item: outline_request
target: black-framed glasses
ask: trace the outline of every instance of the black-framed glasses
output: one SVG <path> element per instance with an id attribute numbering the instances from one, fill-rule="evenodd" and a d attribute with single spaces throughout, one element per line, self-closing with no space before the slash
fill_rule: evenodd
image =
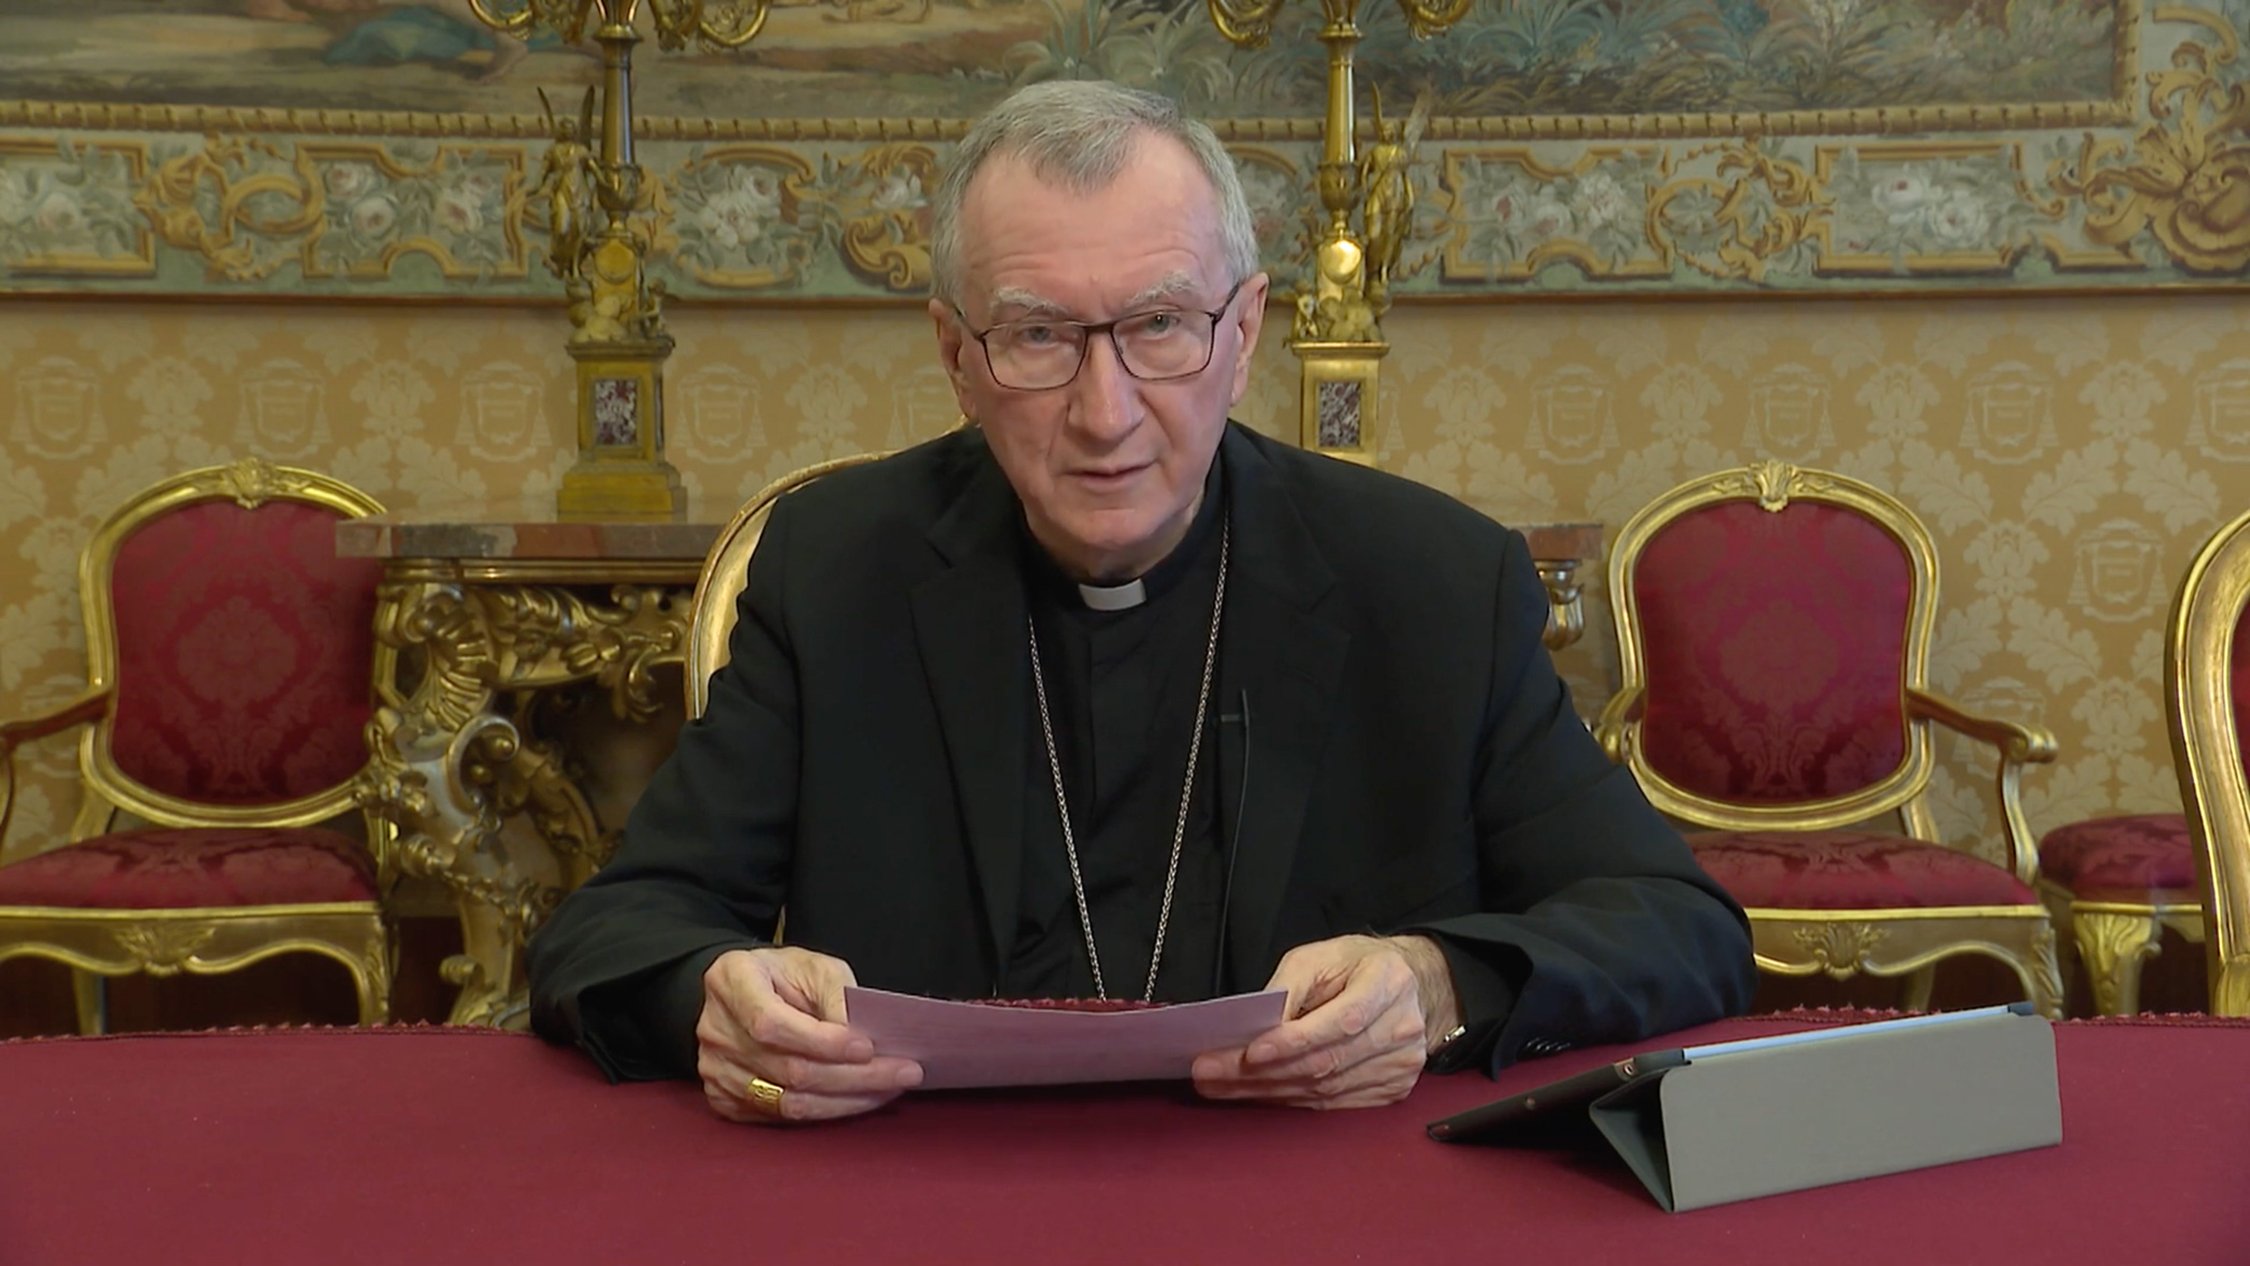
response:
<path id="1" fill-rule="evenodd" d="M 968 326 L 967 314 L 954 310 L 983 348 L 994 380 L 1008 389 L 1031 391 L 1060 388 L 1074 381 L 1081 369 L 1094 334 L 1107 333 L 1127 373 L 1142 381 L 1167 381 L 1201 374 L 1213 357 L 1216 327 L 1248 279 L 1234 283 L 1217 310 L 1161 308 L 1129 314 L 1108 322 L 1089 323 L 1046 318 L 1001 322 L 980 331 Z"/>

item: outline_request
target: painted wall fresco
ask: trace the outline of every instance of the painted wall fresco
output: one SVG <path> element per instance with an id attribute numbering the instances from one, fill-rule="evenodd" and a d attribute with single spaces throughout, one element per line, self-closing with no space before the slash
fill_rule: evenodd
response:
<path id="1" fill-rule="evenodd" d="M 1444 39 L 1414 40 L 1395 8 L 1368 5 L 1361 18 L 1367 74 L 1396 100 L 1427 90 L 1438 115 L 1452 119 L 2119 103 L 2129 66 L 2130 7 L 2112 0 L 1578 0 L 1482 0 Z M 1269 46 L 1242 50 L 1222 39 L 1199 0 L 799 0 L 779 6 L 756 42 L 740 52 L 671 56 L 639 86 L 641 111 L 664 122 L 748 115 L 803 118 L 972 117 L 1011 87 L 1048 78 L 1096 75 L 1166 91 L 1208 118 L 1310 118 L 1324 107 L 1325 86 L 1317 4 L 1288 10 Z M 337 110 L 485 115 L 529 99 L 528 85 L 562 92 L 595 80 L 591 52 L 547 37 L 527 45 L 493 36 L 459 0 L 16 0 L 0 72 L 22 100 L 297 111 Z"/>
<path id="2" fill-rule="evenodd" d="M 1399 289 L 1407 298 L 1535 293 L 1762 292 L 2239 286 L 2250 272 L 2250 0 L 1484 0 L 1447 35 L 1415 42 L 1394 9 L 1364 5 L 1364 72 L 1394 102 L 1426 99 L 1434 114 L 1416 171 L 1419 210 Z M 463 0 L 16 0 L 0 19 L 0 285 L 14 292 L 552 297 L 533 186 L 545 133 L 536 90 L 571 100 L 596 71 L 586 52 L 549 40 L 526 47 L 474 28 Z M 817 0 L 782 5 L 758 40 L 736 54 L 641 52 L 636 90 L 663 280 L 681 297 L 774 301 L 908 297 L 927 287 L 927 193 L 965 119 L 1021 82 L 1102 75 L 1171 92 L 1220 125 L 1248 178 L 1270 264 L 1286 283 L 1300 272 L 1323 79 L 1315 4 L 1290 5 L 1266 48 L 1234 49 L 1189 0 Z"/>

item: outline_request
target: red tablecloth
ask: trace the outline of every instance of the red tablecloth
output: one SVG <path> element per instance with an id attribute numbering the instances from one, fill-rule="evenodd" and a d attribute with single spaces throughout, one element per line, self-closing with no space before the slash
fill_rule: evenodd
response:
<path id="1" fill-rule="evenodd" d="M 1614 1158 L 1430 1143 L 1423 1122 L 1619 1054 L 1584 1051 L 1513 1069 L 1498 1085 L 1474 1075 L 1427 1079 L 1407 1104 L 1334 1114 L 1208 1105 L 1167 1087 L 929 1094 L 854 1123 L 785 1131 L 725 1125 L 686 1083 L 608 1087 L 582 1058 L 527 1037 L 458 1029 L 309 1030 L 45 1040 L 0 1044 L 0 1266 L 105 1263 L 695 1263 L 1400 1263 L 1415 1266 L 1554 1262 L 1699 1263 L 2243 1266 L 2249 1262 L 2250 1024 L 2186 1019 L 2058 1025 L 2065 1142 L 2056 1147 L 1677 1215 L 1662 1213 Z M 1810 1020 L 1801 1016 L 1734 1021 L 1681 1035 L 1689 1042 L 1773 1033 Z"/>

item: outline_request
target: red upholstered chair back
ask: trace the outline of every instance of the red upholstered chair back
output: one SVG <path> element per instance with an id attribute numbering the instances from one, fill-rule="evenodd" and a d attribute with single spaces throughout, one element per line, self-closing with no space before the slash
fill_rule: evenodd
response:
<path id="1" fill-rule="evenodd" d="M 377 648 L 373 632 L 380 562 L 337 557 L 333 533 L 338 520 L 381 510 L 362 493 L 313 473 L 249 462 L 179 476 L 137 497 L 98 530 L 81 563 L 94 685 L 115 690 L 111 714 L 88 734 L 82 751 L 87 781 L 111 800 L 140 816 L 173 825 L 299 821 L 325 803 L 344 810 L 344 792 L 369 759 L 363 731 L 372 711 Z"/>
<path id="2" fill-rule="evenodd" d="M 1638 711 L 1625 754 L 1661 808 L 1689 820 L 1733 829 L 1777 825 L 1848 809 L 1863 818 L 1897 808 L 1920 793 L 1931 759 L 1924 730 L 1908 720 L 1906 690 L 1923 682 L 1936 585 L 1936 559 L 1925 530 L 1904 507 L 1877 489 L 1837 475 L 1768 463 L 1681 486 L 1648 506 L 1622 530 L 1610 572 L 1627 691 L 1638 691 Z"/>

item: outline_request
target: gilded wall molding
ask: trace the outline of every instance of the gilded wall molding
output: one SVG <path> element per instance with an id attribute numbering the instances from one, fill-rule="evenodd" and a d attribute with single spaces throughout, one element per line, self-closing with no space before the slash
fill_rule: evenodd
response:
<path id="1" fill-rule="evenodd" d="M 1750 293 L 2240 287 L 2250 275 L 2250 73 L 2242 54 L 2246 0 L 2156 6 L 2117 4 L 2110 92 L 2078 100 L 1622 114 L 1495 113 L 1431 118 L 1416 179 L 1419 209 L 1395 288 L 1402 299 L 1556 293 Z M 544 239 L 543 209 L 527 194 L 547 124 L 532 112 L 455 113 L 0 100 L 0 290 L 61 294 L 276 295 L 560 300 L 556 282 L 530 260 Z M 964 119 L 924 118 L 656 118 L 637 121 L 655 214 L 654 271 L 675 296 L 756 301 L 906 299 L 927 292 L 929 196 Z M 1244 172 L 1270 266 L 1285 289 L 1301 272 L 1320 122 L 1313 117 L 1217 119 Z"/>

